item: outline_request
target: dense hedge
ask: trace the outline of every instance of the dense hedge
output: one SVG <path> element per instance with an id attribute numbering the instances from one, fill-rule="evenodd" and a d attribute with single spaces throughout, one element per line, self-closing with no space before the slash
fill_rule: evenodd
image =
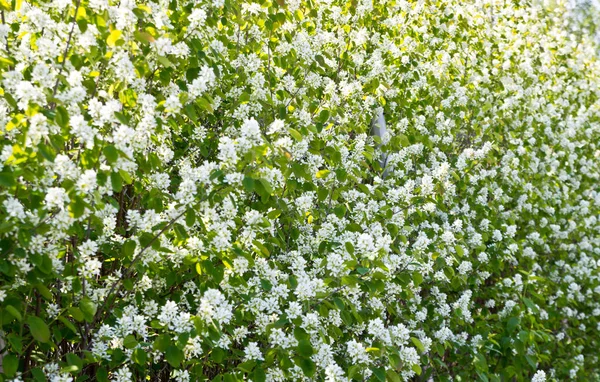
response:
<path id="1" fill-rule="evenodd" d="M 3 380 L 72 381 L 94 380 L 341 381 L 527 381 L 599 379 L 600 253 L 600 71 L 596 43 L 584 33 L 572 33 L 566 5 L 560 2 L 431 0 L 216 0 L 137 2 L 130 0 L 0 1 L 0 313 Z"/>

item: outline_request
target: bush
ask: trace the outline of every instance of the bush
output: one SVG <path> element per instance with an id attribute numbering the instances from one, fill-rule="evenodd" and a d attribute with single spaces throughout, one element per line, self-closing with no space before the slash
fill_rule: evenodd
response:
<path id="1" fill-rule="evenodd" d="M 600 88 L 597 44 L 584 33 L 570 34 L 567 8 L 548 2 L 543 6 L 524 1 L 282 0 L 247 2 L 228 0 L 136 2 L 128 0 L 2 1 L 0 123 L 0 313 L 3 380 L 71 381 L 188 380 L 462 381 L 599 380 L 600 252 Z"/>

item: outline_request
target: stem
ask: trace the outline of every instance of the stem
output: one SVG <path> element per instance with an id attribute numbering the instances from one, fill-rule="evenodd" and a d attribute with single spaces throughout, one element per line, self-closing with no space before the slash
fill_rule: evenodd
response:
<path id="1" fill-rule="evenodd" d="M 269 36 L 267 42 L 268 61 L 267 65 L 268 85 L 271 99 L 271 108 L 273 120 L 275 120 L 275 113 L 274 106 L 273 93 L 271 85 L 271 74 L 270 63 L 271 59 L 270 44 L 271 32 L 269 32 Z"/>
<path id="2" fill-rule="evenodd" d="M 106 307 L 111 295 L 115 293 L 120 289 L 120 285 L 123 280 L 131 274 L 133 267 L 141 258 L 145 251 L 151 247 L 154 242 L 176 222 L 180 218 L 185 214 L 186 210 L 184 211 L 171 220 L 168 224 L 143 247 L 138 255 L 134 258 L 130 264 L 120 277 L 113 283 L 107 295 L 104 300 L 104 302 L 100 309 L 97 310 L 96 316 L 93 321 L 93 323 L 97 323 L 99 320 L 102 313 Z"/>
<path id="3" fill-rule="evenodd" d="M 77 0 L 76 6 L 70 32 L 69 33 L 66 47 L 64 52 L 62 61 L 54 88 L 53 89 L 52 100 L 56 95 L 57 91 L 60 80 L 60 76 L 64 70 L 66 59 L 70 46 L 76 22 L 77 13 L 80 6 L 81 0 Z M 53 101 L 50 109 L 54 109 L 56 105 Z"/>
<path id="4" fill-rule="evenodd" d="M 2 24 L 6 24 L 5 15 L 4 11 L 3 9 L 0 13 L 0 17 L 1 17 Z M 5 47 L 7 52 L 9 56 L 11 55 L 9 47 L 8 39 L 8 35 L 5 42 Z M 12 71 L 12 66 L 10 68 Z"/>

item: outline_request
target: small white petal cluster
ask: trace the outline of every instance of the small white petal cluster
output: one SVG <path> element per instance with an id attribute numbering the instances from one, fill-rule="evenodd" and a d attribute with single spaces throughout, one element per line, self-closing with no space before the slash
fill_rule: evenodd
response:
<path id="1" fill-rule="evenodd" d="M 220 380 L 285 381 L 532 380 L 600 380 L 600 94 L 600 7 L 593 1 L 342 0 L 137 0 L 41 1 L 2 1 L 0 38 L 0 342 L 3 351 L 1 380 Z"/>

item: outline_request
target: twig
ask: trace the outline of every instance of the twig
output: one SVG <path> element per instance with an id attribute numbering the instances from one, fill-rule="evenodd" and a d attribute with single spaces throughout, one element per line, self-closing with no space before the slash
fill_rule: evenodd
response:
<path id="1" fill-rule="evenodd" d="M 81 0 L 77 0 L 76 6 L 70 32 L 69 33 L 66 47 L 64 52 L 62 61 L 61 65 L 53 91 L 52 98 L 56 96 L 57 91 L 60 80 L 60 76 L 64 70 L 66 59 L 71 43 L 73 33 L 75 27 L 78 10 L 80 6 Z M 54 109 L 56 105 L 53 101 L 50 109 Z"/>
<path id="2" fill-rule="evenodd" d="M 93 321 L 93 323 L 97 323 L 102 313 L 106 307 L 111 295 L 117 291 L 118 286 L 120 290 L 120 283 L 127 277 L 131 274 L 133 267 L 141 258 L 145 251 L 151 247 L 154 242 L 176 222 L 180 218 L 185 214 L 186 210 L 184 208 L 184 211 L 171 220 L 167 225 L 146 244 L 132 261 L 128 267 L 116 281 L 114 281 L 107 295 L 104 300 L 103 304 L 100 309 L 97 310 L 96 316 Z"/>
<path id="3" fill-rule="evenodd" d="M 6 24 L 5 15 L 4 11 L 3 9 L 0 13 L 2 23 L 5 24 Z M 8 40 L 8 36 L 7 35 L 5 43 L 6 45 L 6 50 L 9 55 L 11 54 L 10 52 Z M 12 68 L 11 66 L 10 68 Z"/>

